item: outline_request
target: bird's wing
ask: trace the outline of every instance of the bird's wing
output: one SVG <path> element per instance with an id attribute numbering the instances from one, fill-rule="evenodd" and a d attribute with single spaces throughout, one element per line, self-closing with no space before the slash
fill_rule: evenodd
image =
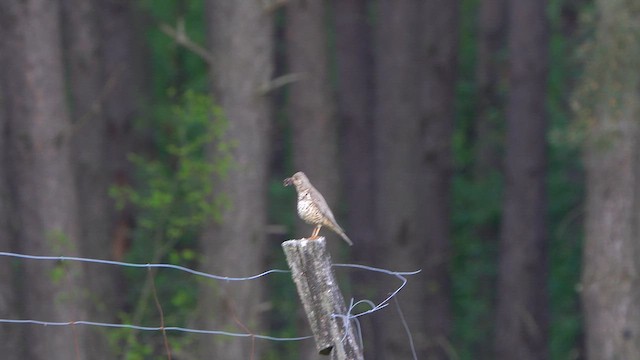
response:
<path id="1" fill-rule="evenodd" d="M 334 216 L 326 201 L 320 192 L 316 189 L 312 187 L 310 190 L 310 195 L 312 199 L 312 201 L 316 203 L 318 205 L 319 209 L 323 215 L 329 219 L 334 223 L 336 223 Z"/>

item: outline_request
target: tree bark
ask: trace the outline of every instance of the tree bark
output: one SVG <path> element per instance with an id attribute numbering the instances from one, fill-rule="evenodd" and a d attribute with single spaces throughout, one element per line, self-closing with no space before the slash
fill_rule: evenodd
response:
<path id="1" fill-rule="evenodd" d="M 375 77 L 376 81 L 375 143 L 376 149 L 376 219 L 379 227 L 377 233 L 381 243 L 382 265 L 387 268 L 422 268 L 425 282 L 420 284 L 410 284 L 398 298 L 413 338 L 419 358 L 447 358 L 451 320 L 448 270 L 449 254 L 449 185 L 451 169 L 450 139 L 453 119 L 453 92 L 456 70 L 457 6 L 454 2 L 436 1 L 421 4 L 411 1 L 379 1 L 378 6 L 377 45 Z M 398 317 L 390 317 L 384 320 L 380 359 L 412 357 L 408 337 Z M 424 15 L 437 20 L 423 23 Z"/>
<path id="2" fill-rule="evenodd" d="M 14 219 L 12 210 L 15 206 L 15 199 L 10 190 L 9 181 L 11 173 L 9 166 L 9 159 L 7 155 L 9 151 L 8 138 L 8 126 L 7 97 L 10 92 L 6 85 L 6 77 L 5 73 L 0 73 L 0 112 L 0 251 L 8 252 L 15 251 L 16 241 L 12 224 Z M 0 284 L 0 318 L 6 318 L 22 316 L 18 303 L 17 273 L 8 258 L 0 257 L 0 270 L 3 280 Z M 0 324 L 0 353 L 7 358 L 23 358 L 22 350 L 24 347 L 20 340 L 24 337 L 23 328 L 18 325 L 6 324 Z M 0 68 L 5 68 L 6 63 L 4 58 L 7 54 L 4 46 L 7 40 L 5 29 L 0 27 Z M 4 23 L 4 18 L 0 14 L 0 23 Z"/>
<path id="3" fill-rule="evenodd" d="M 578 114 L 582 122 L 589 124 L 585 152 L 587 183 L 585 241 L 583 253 L 582 293 L 585 320 L 586 358 L 608 360 L 637 358 L 640 352 L 640 250 L 638 239 L 640 228 L 640 107 L 638 100 L 640 93 L 640 66 L 637 55 L 640 50 L 640 32 L 637 2 L 621 0 L 595 2 L 599 17 L 595 25 L 595 37 L 589 45 L 591 50 L 587 53 L 584 77 L 578 89 Z"/>
<path id="4" fill-rule="evenodd" d="M 421 300 L 424 309 L 421 318 L 424 322 L 424 329 L 436 345 L 425 351 L 423 358 L 436 359 L 450 359 L 450 336 L 453 325 L 451 303 L 451 284 L 450 277 L 451 239 L 450 223 L 451 211 L 451 183 L 453 167 L 453 159 L 451 147 L 454 121 L 455 89 L 457 78 L 459 13 L 458 2 L 446 0 L 432 0 L 424 2 L 419 13 L 424 18 L 433 17 L 432 21 L 422 23 L 421 32 L 418 75 L 420 82 L 419 134 L 420 138 L 417 156 L 419 163 L 419 185 L 417 189 L 417 197 L 420 202 L 419 213 L 421 220 L 417 224 L 417 232 L 421 237 L 420 243 L 415 245 L 415 257 L 427 280 L 427 290 L 415 301 Z"/>
<path id="5" fill-rule="evenodd" d="M 63 14 L 67 25 L 65 31 L 67 43 L 72 110 L 73 127 L 71 141 L 72 151 L 78 195 L 78 204 L 82 255 L 91 258 L 110 258 L 111 242 L 111 206 L 108 194 L 109 176 L 106 160 L 106 123 L 103 114 L 103 96 L 108 89 L 104 82 L 97 14 L 93 0 L 63 0 Z M 114 304 L 118 292 L 115 285 L 114 272 L 107 267 L 88 266 L 86 275 L 93 280 L 88 283 L 93 301 L 88 309 L 90 319 L 116 319 Z M 96 359 L 112 359 L 115 355 L 109 351 L 108 340 L 102 332 L 91 331 L 88 345 L 93 351 L 92 357 Z"/>
<path id="6" fill-rule="evenodd" d="M 12 191 L 16 197 L 17 238 L 19 239 L 19 250 L 27 254 L 77 256 L 80 248 L 77 200 L 70 150 L 70 123 L 66 105 L 60 32 L 59 5 L 57 1 L 29 0 L 18 2 L 2 2 L 0 12 L 7 21 L 2 21 L 7 41 L 4 47 L 7 51 L 5 68 L 7 85 L 11 92 L 7 100 L 12 166 Z M 23 304 L 26 318 L 54 321 L 71 321 L 87 318 L 82 297 L 83 271 L 79 265 L 70 263 L 38 262 L 24 262 Z M 29 337 L 25 357 L 31 359 L 61 359 L 88 358 L 84 327 L 50 328 L 28 326 Z M 52 274 L 62 275 L 52 280 Z"/>
<path id="7" fill-rule="evenodd" d="M 380 266 L 391 269 L 406 270 L 420 267 L 412 256 L 413 248 L 409 249 L 407 244 L 419 244 L 421 240 L 416 230 L 419 214 L 415 200 L 419 174 L 416 157 L 419 114 L 417 105 L 418 89 L 415 79 L 417 68 L 415 63 L 416 33 L 416 21 L 412 16 L 418 12 L 414 1 L 394 1 L 386 0 L 378 2 L 376 31 L 375 76 L 376 87 L 374 124 L 376 201 L 377 236 L 382 256 Z M 397 316 L 387 316 L 380 320 L 381 343 L 376 344 L 376 359 L 407 358 L 411 357 L 408 338 Z M 423 288 L 424 284 L 414 285 L 414 291 L 399 298 L 399 304 L 405 313 L 405 318 L 412 320 L 407 324 L 422 355 L 430 340 L 423 327 L 423 322 L 415 313 L 415 308 L 423 304 L 415 299 Z M 410 312 L 404 307 L 416 300 Z M 365 345 L 365 355 L 369 351 Z"/>
<path id="8" fill-rule="evenodd" d="M 501 87 L 504 74 L 501 70 L 505 65 L 501 55 L 505 46 L 505 39 L 507 0 L 481 0 L 479 7 L 476 76 L 477 88 L 477 115 L 474 127 L 475 133 L 475 151 L 474 174 L 478 177 L 485 177 L 499 170 L 501 166 L 500 146 L 502 115 L 503 102 L 501 94 Z"/>
<path id="9" fill-rule="evenodd" d="M 260 1 L 244 1 L 208 0 L 206 11 L 210 49 L 217 59 L 212 67 L 212 82 L 216 101 L 221 105 L 229 122 L 228 141 L 232 146 L 233 163 L 227 176 L 213 178 L 216 194 L 229 202 L 223 210 L 221 221 L 207 226 L 202 236 L 201 243 L 203 259 L 203 271 L 219 274 L 254 274 L 264 271 L 264 256 L 266 241 L 266 212 L 269 146 L 270 101 L 259 92 L 270 81 L 273 68 L 273 26 L 271 14 L 263 10 Z M 262 331 L 261 310 L 264 292 L 259 282 L 244 282 L 235 284 L 202 284 L 199 308 L 204 327 L 218 329 L 231 327 L 236 330 L 245 331 L 245 327 L 256 333 Z M 262 358 L 260 349 L 254 348 L 250 340 L 242 339 L 220 338 L 213 341 L 204 338 L 199 345 L 202 357 L 214 356 L 226 359 L 237 359 Z M 216 156 L 215 150 L 211 149 L 211 156 Z"/>
<path id="10" fill-rule="evenodd" d="M 142 94 L 146 93 L 145 79 L 148 74 L 145 70 L 141 60 L 144 50 L 143 41 L 136 35 L 142 31 L 136 24 L 140 22 L 140 17 L 135 11 L 135 3 L 125 0 L 100 0 L 95 4 L 98 14 L 100 38 L 102 46 L 103 86 L 100 96 L 103 104 L 102 113 L 106 134 L 106 159 L 108 186 L 117 185 L 122 186 L 131 185 L 133 181 L 133 167 L 127 156 L 134 151 L 135 137 L 133 127 L 134 120 L 139 116 L 142 104 L 145 98 Z M 110 202 L 110 233 L 111 240 L 110 257 L 121 261 L 129 248 L 130 234 L 133 224 L 133 211 L 130 206 L 118 211 Z"/>
<path id="11" fill-rule="evenodd" d="M 347 211 L 350 237 L 355 239 L 357 250 L 351 253 L 352 262 L 373 265 L 378 264 L 379 244 L 376 234 L 375 206 L 374 135 L 373 41 L 373 35 L 369 17 L 369 11 L 373 3 L 369 0 L 333 0 L 333 16 L 335 20 L 337 71 L 338 76 L 337 93 L 337 110 L 339 122 L 343 131 L 339 153 L 343 154 L 341 168 L 344 175 L 344 192 L 347 203 Z M 359 299 L 369 298 L 373 294 L 380 295 L 378 278 L 370 272 L 355 271 L 351 276 L 354 294 Z M 377 316 L 359 318 L 365 343 L 369 345 L 365 349 L 368 360 L 377 360 L 376 344 L 380 343 L 380 327 Z"/>
<path id="12" fill-rule="evenodd" d="M 545 111 L 547 68 L 548 27 L 546 16 L 546 2 L 537 0 L 515 0 L 510 2 L 509 19 L 510 31 L 509 35 L 510 71 L 508 103 L 506 111 L 507 119 L 507 129 L 505 167 L 505 184 L 500 245 L 500 261 L 499 265 L 496 334 L 496 359 L 548 359 L 548 297 L 546 280 L 548 272 L 547 202 L 545 185 L 547 154 L 546 140 L 547 118 Z"/>
<path id="13" fill-rule="evenodd" d="M 300 74 L 303 79 L 290 85 L 287 107 L 288 118 L 293 128 L 293 156 L 295 171 L 303 171 L 321 192 L 331 207 L 339 214 L 337 203 L 339 191 L 339 166 L 337 154 L 337 131 L 335 115 L 335 107 L 329 86 L 329 73 L 325 19 L 325 1 L 290 0 L 286 6 L 286 26 L 285 33 L 288 68 L 289 73 Z M 305 223 L 299 230 L 304 237 L 312 229 Z M 323 233 L 330 239 L 338 239 L 331 232 Z"/>
<path id="14" fill-rule="evenodd" d="M 345 176 L 345 198 L 347 199 L 350 236 L 355 239 L 360 239 L 360 249 L 352 255 L 357 260 L 373 263 L 376 251 L 375 230 L 374 192 L 373 93 L 372 31 L 368 17 L 369 0 L 338 0 L 333 3 L 335 20 L 338 81 L 337 97 L 338 115 L 345 134 L 342 148 L 344 154 L 342 166 Z"/>

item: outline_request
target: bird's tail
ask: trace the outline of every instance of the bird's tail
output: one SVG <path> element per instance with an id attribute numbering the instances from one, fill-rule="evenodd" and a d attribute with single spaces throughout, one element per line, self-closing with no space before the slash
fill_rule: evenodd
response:
<path id="1" fill-rule="evenodd" d="M 337 233 L 350 245 L 348 246 L 353 246 L 353 244 L 352 242 L 342 229 L 338 229 Z"/>

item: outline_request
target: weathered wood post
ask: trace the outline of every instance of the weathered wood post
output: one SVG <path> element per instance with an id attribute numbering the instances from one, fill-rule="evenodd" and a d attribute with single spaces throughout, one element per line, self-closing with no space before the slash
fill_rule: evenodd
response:
<path id="1" fill-rule="evenodd" d="M 363 355 L 357 340 L 354 324 L 342 317 L 333 315 L 347 315 L 347 309 L 333 272 L 331 260 L 324 236 L 314 240 L 305 239 L 285 241 L 282 245 L 289 266 L 292 272 L 292 276 L 309 321 L 310 326 L 314 336 L 318 352 L 322 355 L 331 355 L 331 359 L 346 360 L 364 360 Z"/>

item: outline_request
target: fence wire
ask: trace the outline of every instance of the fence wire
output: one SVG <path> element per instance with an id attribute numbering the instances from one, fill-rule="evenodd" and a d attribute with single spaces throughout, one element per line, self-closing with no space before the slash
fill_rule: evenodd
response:
<path id="1" fill-rule="evenodd" d="M 287 337 L 278 337 L 249 333 L 230 332 L 226 331 L 189 328 L 174 326 L 142 326 L 134 324 L 110 323 L 81 320 L 62 322 L 56 322 L 33 319 L 10 319 L 0 318 L 0 323 L 19 324 L 30 324 L 46 326 L 74 326 L 81 325 L 108 328 L 118 328 L 145 331 L 171 331 L 198 334 L 204 334 L 246 338 L 254 338 L 272 341 L 299 341 L 309 339 L 313 336 Z M 92 263 L 135 268 L 159 268 L 176 270 L 219 281 L 249 281 L 259 279 L 271 274 L 290 273 L 290 270 L 276 269 L 271 269 L 255 275 L 244 277 L 236 277 L 222 276 L 203 272 L 177 265 L 161 263 L 134 263 L 70 256 L 45 256 L 21 254 L 9 252 L 0 252 L 0 257 L 6 257 L 26 259 L 40 261 L 62 261 Z M 351 299 L 346 314 L 333 314 L 332 316 L 343 319 L 343 323 L 348 327 L 353 321 L 359 330 L 358 318 L 375 312 L 387 307 L 408 282 L 406 276 L 418 274 L 421 270 L 404 272 L 400 271 L 395 271 L 358 264 L 332 264 L 336 268 L 349 268 L 377 272 L 397 278 L 402 283 L 387 297 L 378 303 L 366 299 L 360 300 Z M 371 308 L 361 312 L 355 313 L 355 308 L 363 303 Z M 410 333 L 407 328 L 407 333 L 415 357 Z"/>

